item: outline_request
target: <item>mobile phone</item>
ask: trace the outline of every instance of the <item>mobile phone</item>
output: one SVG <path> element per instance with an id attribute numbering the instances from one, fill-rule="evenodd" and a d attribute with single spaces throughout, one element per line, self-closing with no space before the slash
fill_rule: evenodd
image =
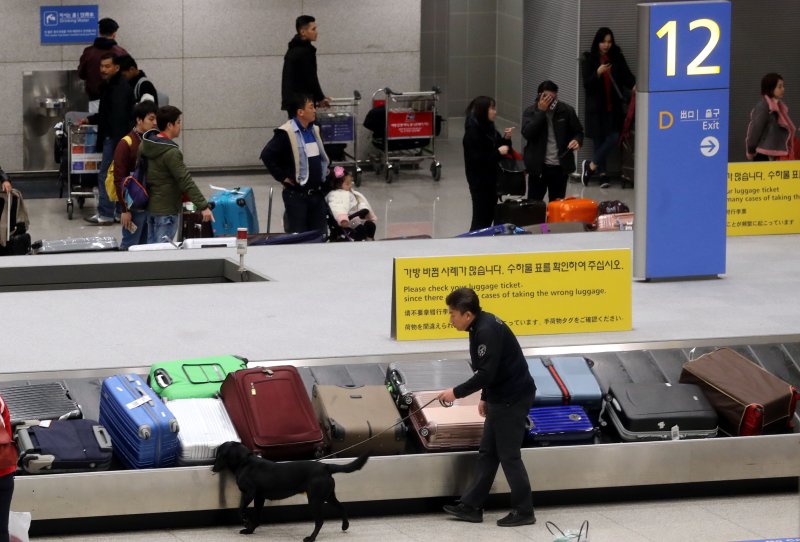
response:
<path id="1" fill-rule="evenodd" d="M 131 234 L 135 233 L 137 230 L 138 229 L 135 223 L 131 222 L 126 228 Z"/>
<path id="2" fill-rule="evenodd" d="M 549 107 L 550 111 L 554 111 L 558 103 L 558 99 L 556 98 L 554 98 Z"/>

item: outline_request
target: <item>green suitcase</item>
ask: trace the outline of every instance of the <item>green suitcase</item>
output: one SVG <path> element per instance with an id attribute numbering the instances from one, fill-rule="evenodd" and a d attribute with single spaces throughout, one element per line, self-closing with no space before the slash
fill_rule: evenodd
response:
<path id="1" fill-rule="evenodd" d="M 161 398 L 168 400 L 192 398 L 210 398 L 218 396 L 221 385 L 228 373 L 247 368 L 247 360 L 241 357 L 226 355 L 158 363 L 151 367 L 148 379 L 149 384 Z"/>

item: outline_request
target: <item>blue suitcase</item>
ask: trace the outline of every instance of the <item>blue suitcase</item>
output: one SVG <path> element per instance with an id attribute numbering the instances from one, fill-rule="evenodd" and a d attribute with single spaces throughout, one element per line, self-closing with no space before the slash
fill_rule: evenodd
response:
<path id="1" fill-rule="evenodd" d="M 219 190 L 213 193 L 208 200 L 215 220 L 212 225 L 214 236 L 236 236 L 238 228 L 247 228 L 249 234 L 258 233 L 258 222 L 255 198 L 251 187 L 238 187 L 231 190 Z"/>
<path id="2" fill-rule="evenodd" d="M 583 406 L 586 410 L 594 414 L 598 414 L 602 406 L 602 391 L 586 359 L 578 356 L 560 356 L 556 357 L 537 357 L 527 358 L 529 370 L 536 383 L 537 391 L 534 406 L 543 406 L 566 405 L 570 404 Z"/>
<path id="3" fill-rule="evenodd" d="M 96 421 L 88 419 L 56 420 L 18 428 L 15 436 L 19 452 L 19 465 L 27 472 L 32 474 L 80 472 L 108 470 L 111 464 L 112 452 L 112 443 L 107 431 Z"/>
<path id="4" fill-rule="evenodd" d="M 511 235 L 522 235 L 531 233 L 512 224 L 499 224 L 493 226 L 463 233 L 456 236 L 458 238 L 482 237 Z"/>
<path id="5" fill-rule="evenodd" d="M 153 390 L 145 384 L 145 379 L 135 374 L 124 374 L 105 378 L 101 389 L 99 421 L 110 434 L 114 449 L 114 453 L 127 467 L 136 469 L 147 468 L 170 467 L 176 465 L 179 449 L 177 420 Z"/>
<path id="6" fill-rule="evenodd" d="M 543 445 L 562 443 L 593 443 L 595 435 L 595 428 L 587 413 L 582 407 L 575 405 L 567 405 L 563 406 L 535 407 L 529 411 L 530 427 L 526 438 L 528 442 Z"/>

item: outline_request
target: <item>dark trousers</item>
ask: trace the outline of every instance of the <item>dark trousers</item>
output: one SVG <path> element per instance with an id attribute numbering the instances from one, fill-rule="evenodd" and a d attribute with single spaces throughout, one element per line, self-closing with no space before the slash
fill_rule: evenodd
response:
<path id="1" fill-rule="evenodd" d="M 10 474 L 0 478 L 0 542 L 9 542 L 8 522 L 11 503 L 14 487 L 14 474 Z"/>
<path id="2" fill-rule="evenodd" d="M 287 233 L 300 233 L 313 230 L 319 230 L 323 233 L 327 233 L 327 204 L 322 193 L 318 190 L 310 193 L 306 190 L 284 188 L 282 195 L 287 215 Z"/>
<path id="3" fill-rule="evenodd" d="M 472 231 L 492 226 L 494 219 L 494 213 L 497 200 L 496 187 L 492 184 L 487 183 L 483 185 L 471 185 L 469 187 L 472 203 L 472 219 L 469 231 Z"/>
<path id="4" fill-rule="evenodd" d="M 562 199 L 566 196 L 567 175 L 561 166 L 553 166 L 544 164 L 540 173 L 530 173 L 528 180 L 528 199 L 537 200 L 543 200 L 546 193 L 550 202 L 558 199 Z"/>
<path id="5" fill-rule="evenodd" d="M 529 410 L 535 398 L 531 395 L 508 404 L 498 403 L 487 403 L 483 434 L 479 450 L 475 478 L 461 498 L 461 502 L 475 508 L 482 508 L 496 475 L 498 466 L 502 465 L 504 473 L 511 490 L 511 508 L 525 515 L 532 513 L 533 509 L 530 480 L 521 457 L 521 447 L 527 430 Z"/>
<path id="6" fill-rule="evenodd" d="M 596 173 L 604 173 L 607 171 L 606 166 L 606 159 L 610 152 L 617 146 L 619 138 L 619 132 L 614 129 L 614 117 L 612 112 L 603 112 L 597 120 L 598 124 L 595 130 L 596 133 L 592 139 L 594 147 L 594 151 L 592 156 L 592 160 L 597 166 Z"/>

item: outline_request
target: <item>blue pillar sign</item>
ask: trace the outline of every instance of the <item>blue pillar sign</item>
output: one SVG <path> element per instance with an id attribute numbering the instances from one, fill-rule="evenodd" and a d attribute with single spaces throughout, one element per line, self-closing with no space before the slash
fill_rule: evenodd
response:
<path id="1" fill-rule="evenodd" d="M 635 166 L 637 223 L 634 229 L 634 277 L 644 279 L 686 278 L 717 275 L 725 272 L 730 43 L 731 5 L 726 1 L 639 4 L 639 75 L 636 104 L 636 162 Z"/>

